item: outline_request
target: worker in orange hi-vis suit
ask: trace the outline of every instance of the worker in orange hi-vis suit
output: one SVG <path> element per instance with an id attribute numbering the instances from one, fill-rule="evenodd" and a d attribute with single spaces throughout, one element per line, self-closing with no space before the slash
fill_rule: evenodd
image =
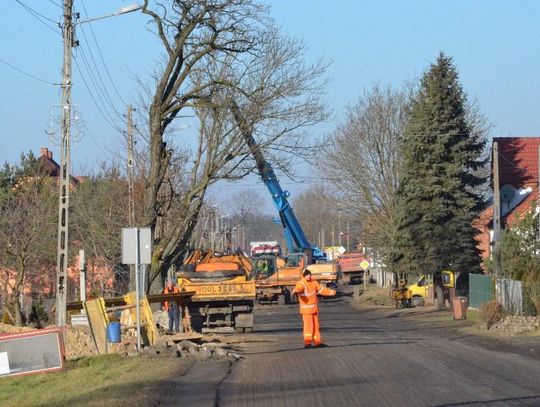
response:
<path id="1" fill-rule="evenodd" d="M 307 268 L 303 273 L 303 278 L 297 282 L 292 295 L 297 295 L 300 306 L 300 310 L 303 320 L 303 326 L 304 344 L 306 348 L 310 348 L 312 344 L 316 347 L 324 346 L 321 339 L 320 332 L 317 301 L 317 295 L 328 296 L 334 296 L 337 292 L 320 285 L 317 281 L 312 279 L 311 271 Z"/>

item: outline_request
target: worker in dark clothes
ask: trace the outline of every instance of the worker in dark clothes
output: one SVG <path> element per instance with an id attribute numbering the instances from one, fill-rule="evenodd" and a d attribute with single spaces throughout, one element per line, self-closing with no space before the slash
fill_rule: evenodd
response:
<path id="1" fill-rule="evenodd" d="M 162 309 L 168 313 L 169 323 L 169 333 L 172 333 L 174 327 L 174 331 L 178 333 L 180 329 L 179 327 L 180 317 L 180 304 L 179 300 L 173 300 L 169 301 L 165 301 L 163 304 Z M 163 290 L 163 293 L 166 294 L 178 293 L 180 292 L 178 288 L 172 279 L 169 279 L 166 286 Z"/>

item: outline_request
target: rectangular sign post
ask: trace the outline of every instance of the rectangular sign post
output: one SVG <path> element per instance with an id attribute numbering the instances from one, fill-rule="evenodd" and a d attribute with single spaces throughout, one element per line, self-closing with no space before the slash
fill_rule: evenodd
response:
<path id="1" fill-rule="evenodd" d="M 137 344 L 137 350 L 140 351 L 141 346 L 140 323 L 140 311 L 141 285 L 144 290 L 144 283 L 141 279 L 140 266 L 143 264 L 151 264 L 151 252 L 152 244 L 150 228 L 122 228 L 122 264 L 130 264 L 135 266 L 136 306 Z"/>

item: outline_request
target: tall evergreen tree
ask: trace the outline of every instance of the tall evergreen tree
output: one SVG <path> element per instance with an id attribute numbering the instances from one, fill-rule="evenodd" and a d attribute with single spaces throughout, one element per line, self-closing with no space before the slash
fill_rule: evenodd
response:
<path id="1" fill-rule="evenodd" d="M 479 188 L 486 180 L 478 174 L 478 169 L 486 162 L 482 159 L 486 141 L 484 132 L 476 130 L 468 118 L 466 95 L 459 82 L 458 73 L 451 58 L 441 53 L 436 61 L 422 77 L 420 87 L 411 108 L 410 118 L 405 130 L 402 146 L 403 164 L 398 192 L 397 248 L 394 264 L 399 271 L 433 274 L 439 307 L 443 306 L 441 272 L 446 269 L 463 272 L 474 272 L 479 270 L 480 257 L 477 252 L 474 228 L 471 223 L 482 207 L 483 199 Z"/>

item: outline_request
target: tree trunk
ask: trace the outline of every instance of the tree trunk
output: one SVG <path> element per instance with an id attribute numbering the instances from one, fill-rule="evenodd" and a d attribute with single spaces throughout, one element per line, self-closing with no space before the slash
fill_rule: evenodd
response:
<path id="1" fill-rule="evenodd" d="M 179 265 L 188 249 L 188 245 L 196 225 L 203 204 L 206 189 L 204 189 L 197 198 L 192 201 L 190 206 L 194 208 L 187 213 L 180 225 L 153 249 L 152 262 L 147 278 L 147 292 L 161 292 L 169 269 L 173 265 Z"/>
<path id="2" fill-rule="evenodd" d="M 434 284 L 436 292 L 436 309 L 439 310 L 444 310 L 445 308 L 444 290 L 442 285 L 442 281 L 434 281 Z"/>
<path id="3" fill-rule="evenodd" d="M 24 258 L 20 257 L 18 261 L 18 268 L 15 282 L 14 286 L 13 295 L 12 302 L 13 300 L 13 307 L 12 309 L 14 314 L 15 320 L 14 322 L 16 326 L 22 326 L 23 323 L 22 318 L 22 313 L 20 301 L 22 293 L 24 278 L 25 276 L 26 266 Z"/>
<path id="4" fill-rule="evenodd" d="M 15 326 L 19 327 L 23 325 L 22 312 L 20 303 L 20 299 L 21 293 L 19 292 L 14 292 L 12 296 L 11 305 L 11 311 L 13 322 Z"/>

